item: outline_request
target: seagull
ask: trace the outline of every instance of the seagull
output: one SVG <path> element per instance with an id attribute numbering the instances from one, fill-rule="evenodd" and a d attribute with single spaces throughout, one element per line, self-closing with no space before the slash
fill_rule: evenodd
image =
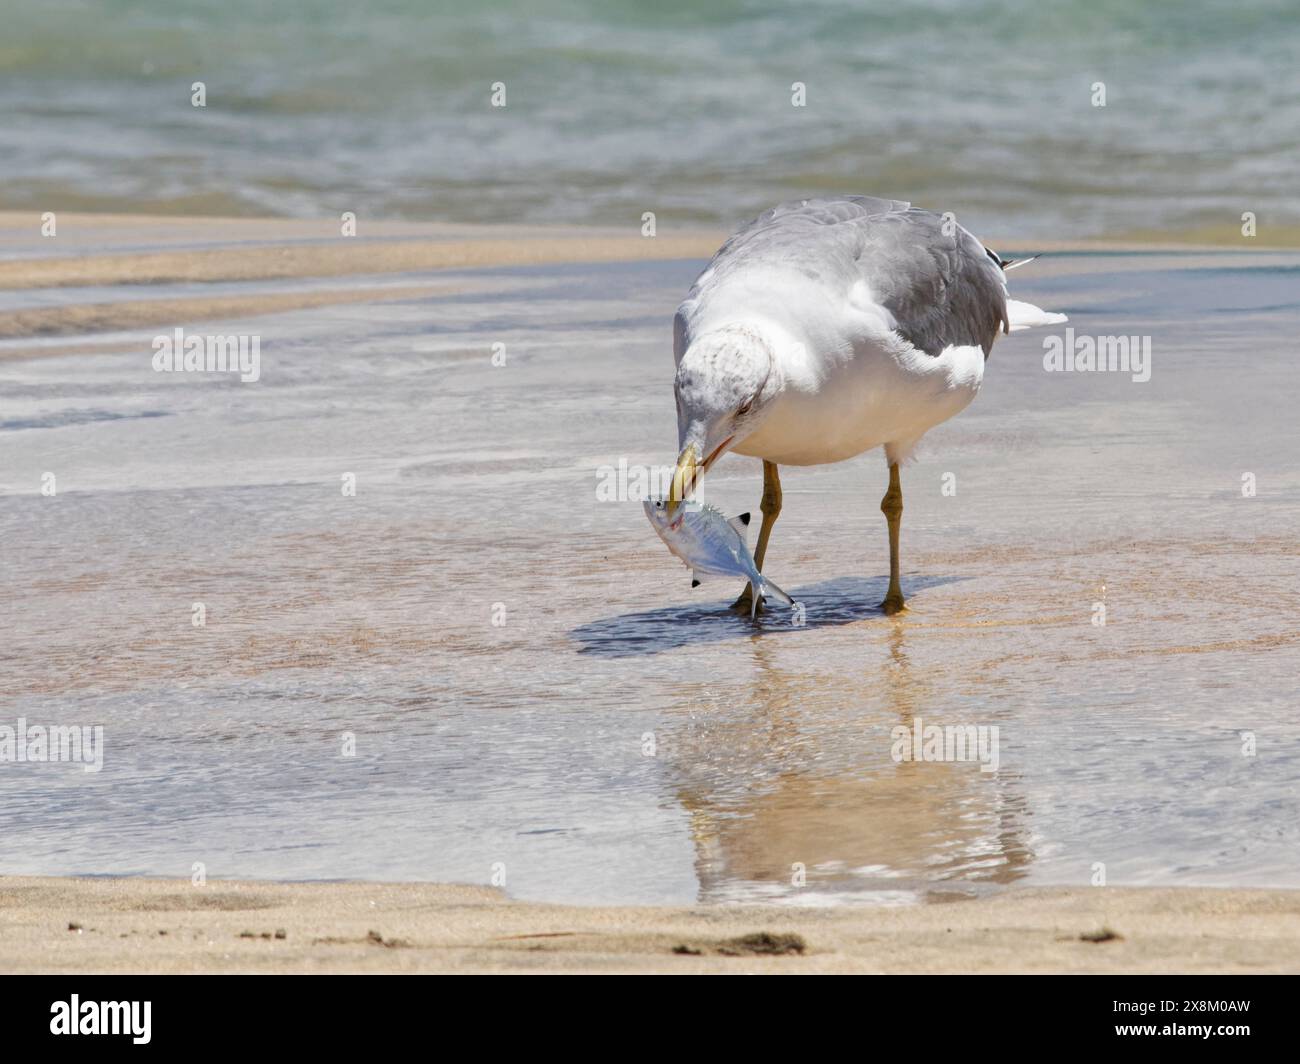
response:
<path id="1" fill-rule="evenodd" d="M 962 411 L 978 393 L 992 344 L 999 333 L 1064 322 L 1067 318 L 1008 298 L 1005 271 L 1030 260 L 1004 260 L 957 223 L 953 214 L 914 208 L 907 202 L 862 196 L 794 200 L 774 207 L 740 229 L 726 241 L 694 283 L 674 317 L 675 390 L 679 454 L 669 490 L 669 506 L 690 498 L 699 479 L 728 451 L 763 459 L 762 521 L 754 556 L 760 571 L 782 500 L 778 466 L 832 464 L 882 446 L 889 471 L 889 486 L 880 504 L 888 529 L 891 577 L 881 609 L 890 616 L 906 609 L 900 584 L 899 547 L 902 507 L 900 469 L 927 431 Z M 748 586 L 733 608 L 751 610 Z"/>

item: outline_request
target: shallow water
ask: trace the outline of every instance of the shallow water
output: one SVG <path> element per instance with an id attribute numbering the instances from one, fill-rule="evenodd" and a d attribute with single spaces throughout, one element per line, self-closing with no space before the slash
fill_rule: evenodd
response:
<path id="1" fill-rule="evenodd" d="M 1262 237 L 1299 223 L 1293 181 L 1300 162 L 1294 119 L 1300 22 L 1289 0 L 1064 0 L 937 0 L 864 8 L 847 0 L 691 2 L 676 0 L 494 0 L 487 4 L 393 0 L 270 5 L 260 0 L 177 4 L 172 0 L 45 0 L 6 5 L 0 63 L 0 205 L 38 212 L 80 209 L 315 217 L 395 217 L 484 222 L 597 223 L 639 228 L 643 211 L 656 211 L 661 224 L 735 224 L 788 197 L 847 192 L 890 196 L 957 213 L 972 231 L 1041 239 L 1204 227 L 1235 240 L 1243 211 L 1257 212 Z M 195 81 L 206 85 L 206 107 L 190 105 Z M 490 105 L 496 83 L 506 86 L 505 108 Z M 805 86 L 804 107 L 793 106 L 795 82 Z"/>
<path id="2" fill-rule="evenodd" d="M 1077 332 L 1151 335 L 1152 377 L 1043 372 L 1041 332 L 1001 340 L 975 405 L 931 434 L 904 479 L 903 565 L 912 612 L 897 620 L 879 614 L 887 564 L 879 457 L 784 474 L 785 502 L 767 567 L 807 608 L 803 628 L 778 612 L 753 627 L 722 608 L 738 589 L 713 581 L 696 590 L 651 532 L 635 498 L 604 502 L 602 468 L 672 461 L 670 314 L 700 263 L 677 262 L 426 275 L 464 291 L 395 303 L 328 307 L 212 327 L 262 335 L 260 382 L 153 373 L 147 336 L 131 354 L 0 363 L 1 723 L 104 725 L 105 761 L 98 775 L 67 764 L 0 763 L 0 872 L 186 875 L 201 861 L 209 876 L 489 881 L 495 872 L 516 897 L 585 902 L 787 901 L 892 903 L 1027 884 L 1089 884 L 1100 862 L 1110 884 L 1300 885 L 1300 737 L 1294 680 L 1300 660 L 1300 428 L 1293 415 L 1297 255 L 1058 255 L 1019 273 L 1015 294 L 1069 315 Z M 923 723 L 998 727 L 1000 767 L 892 760 L 891 728 Z M 759 464 L 733 455 L 708 478 L 709 498 L 730 513 L 758 506 Z M 42 472 L 56 473 L 57 495 L 39 495 Z M 191 625 L 193 603 L 205 603 L 206 627 Z M 1244 472 L 1256 474 L 1257 495 L 1242 497 Z"/>

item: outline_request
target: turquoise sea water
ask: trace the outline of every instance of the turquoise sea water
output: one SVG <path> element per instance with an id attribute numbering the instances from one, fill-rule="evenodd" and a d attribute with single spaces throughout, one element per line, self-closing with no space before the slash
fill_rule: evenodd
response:
<path id="1" fill-rule="evenodd" d="M 1249 209 L 1262 228 L 1296 223 L 1300 12 L 1290 0 L 1248 0 L 1240 3 L 987 0 L 868 5 L 829 0 L 796 4 L 738 0 L 710 4 L 524 0 L 478 4 L 401 2 L 268 4 L 251 0 L 3 0 L 0 36 L 0 207 L 293 215 L 337 214 L 468 221 L 638 224 L 647 209 L 664 223 L 731 224 L 791 195 L 847 191 L 876 193 L 955 211 L 976 231 L 1042 239 L 1214 227 L 1233 234 Z M 206 84 L 207 107 L 190 105 L 195 81 Z M 792 106 L 793 83 L 806 85 L 806 107 Z M 489 103 L 496 82 L 506 85 L 506 107 Z M 1106 107 L 1092 105 L 1097 82 L 1105 84 Z"/>

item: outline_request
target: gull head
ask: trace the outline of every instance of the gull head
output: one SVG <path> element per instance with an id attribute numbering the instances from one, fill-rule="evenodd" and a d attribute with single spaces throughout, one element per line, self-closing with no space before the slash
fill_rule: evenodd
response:
<path id="1" fill-rule="evenodd" d="M 674 384 L 678 414 L 679 454 L 668 497 L 669 505 L 690 497 L 698 481 L 722 455 L 758 428 L 780 391 L 781 378 L 771 345 L 759 328 L 737 322 L 706 333 L 691 344 L 680 359 Z"/>

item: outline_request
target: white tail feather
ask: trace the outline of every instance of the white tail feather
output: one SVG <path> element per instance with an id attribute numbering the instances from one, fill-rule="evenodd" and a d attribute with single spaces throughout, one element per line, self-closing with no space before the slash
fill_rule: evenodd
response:
<path id="1" fill-rule="evenodd" d="M 1059 324 L 1068 321 L 1067 315 L 1045 311 L 1040 308 L 1024 302 L 1008 299 L 1006 305 L 1010 329 L 1012 332 L 1036 327 Z"/>

